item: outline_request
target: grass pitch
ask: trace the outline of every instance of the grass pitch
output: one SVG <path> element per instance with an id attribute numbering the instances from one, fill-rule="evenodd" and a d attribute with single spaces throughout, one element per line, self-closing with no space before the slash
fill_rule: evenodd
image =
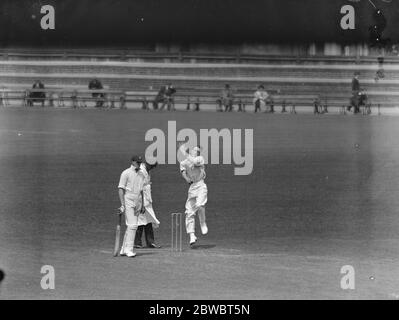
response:
<path id="1" fill-rule="evenodd" d="M 0 292 L 2 299 L 305 299 L 396 299 L 399 295 L 399 142 L 399 118 L 382 116 L 328 116 L 233 113 L 147 112 L 128 110 L 68 110 L 11 108 L 0 110 L 0 267 L 7 273 Z M 187 188 L 176 165 L 161 165 L 152 173 L 154 208 L 162 225 L 155 231 L 156 241 L 164 247 L 158 250 L 140 249 L 136 258 L 112 258 L 112 251 L 116 221 L 115 210 L 118 206 L 117 186 L 120 173 L 128 167 L 131 154 L 143 153 L 149 143 L 144 141 L 145 132 L 151 128 L 167 129 L 167 120 L 176 120 L 178 129 L 254 128 L 254 170 L 250 176 L 234 176 L 233 165 L 207 165 L 208 191 L 207 218 L 210 234 L 201 237 L 198 227 L 199 244 L 196 250 L 189 250 L 185 236 L 182 254 L 170 254 L 170 212 L 184 211 Z M 340 269 L 343 265 L 351 265 L 355 268 L 356 290 L 342 290 Z M 42 265 L 52 265 L 55 269 L 55 290 L 41 290 Z"/>

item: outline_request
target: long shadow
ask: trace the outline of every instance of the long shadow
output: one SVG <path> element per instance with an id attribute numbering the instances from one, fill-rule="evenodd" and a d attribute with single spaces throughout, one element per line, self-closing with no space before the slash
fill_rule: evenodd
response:
<path id="1" fill-rule="evenodd" d="M 208 244 L 206 245 L 193 245 L 191 248 L 191 249 L 196 250 L 202 250 L 211 249 L 217 246 L 212 244 Z"/>
<path id="2" fill-rule="evenodd" d="M 3 270 L 0 269 L 0 284 L 2 282 L 5 276 L 5 272 L 4 274 Z"/>
<path id="3" fill-rule="evenodd" d="M 136 257 L 147 255 L 152 255 L 156 253 L 157 252 L 145 252 L 139 251 L 141 252 L 136 252 Z"/>

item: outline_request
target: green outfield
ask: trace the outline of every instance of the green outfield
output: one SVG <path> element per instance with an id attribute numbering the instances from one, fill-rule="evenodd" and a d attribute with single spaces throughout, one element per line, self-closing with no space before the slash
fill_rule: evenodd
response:
<path id="1" fill-rule="evenodd" d="M 399 118 L 395 116 L 344 116 L 340 115 L 224 113 L 195 112 L 147 112 L 136 110 L 83 110 L 13 107 L 0 109 L 0 268 L 5 271 L 6 277 L 0 288 L 1 299 L 317 299 L 399 299 Z M 168 119 L 176 121 L 178 129 L 254 129 L 254 169 L 250 176 L 234 176 L 234 165 L 207 165 L 208 192 L 207 216 L 209 235 L 199 237 L 198 247 L 193 250 L 187 246 L 188 238 L 184 236 L 183 253 L 170 254 L 170 213 L 184 210 L 187 186 L 180 175 L 178 165 L 160 165 L 154 170 L 152 190 L 155 210 L 162 225 L 154 233 L 162 249 L 142 249 L 134 259 L 112 257 L 116 219 L 115 210 L 119 205 L 117 187 L 120 173 L 129 166 L 131 154 L 143 153 L 149 143 L 144 141 L 145 132 L 153 127 L 166 131 Z M 342 290 L 340 269 L 346 264 L 355 268 L 356 290 Z M 52 265 L 55 270 L 55 290 L 43 290 L 40 285 L 42 265 Z"/>

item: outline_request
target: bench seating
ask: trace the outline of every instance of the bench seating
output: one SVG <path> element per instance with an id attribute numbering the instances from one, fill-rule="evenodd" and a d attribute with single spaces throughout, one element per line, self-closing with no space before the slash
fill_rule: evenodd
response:
<path id="1" fill-rule="evenodd" d="M 30 105 L 32 99 L 41 102 L 39 98 L 30 97 L 31 92 L 45 92 L 42 105 L 53 107 L 63 107 L 82 108 L 98 104 L 105 108 L 127 108 L 127 103 L 140 103 L 143 109 L 151 109 L 151 103 L 154 103 L 158 92 L 154 90 L 144 90 L 126 91 L 105 89 L 99 90 L 89 90 L 82 86 L 65 88 L 55 87 L 43 89 L 7 88 L 0 88 L 0 105 L 9 106 L 11 101 L 19 101 L 24 106 Z M 322 112 L 328 112 L 329 107 L 339 108 L 341 114 L 345 114 L 350 102 L 351 92 L 346 92 L 323 94 L 298 94 L 293 92 L 269 91 L 270 98 L 267 104 L 268 111 L 275 112 L 278 106 L 282 112 L 296 113 L 298 107 L 314 107 L 316 103 L 320 107 Z M 184 105 L 186 110 L 200 110 L 202 105 L 215 106 L 215 110 L 219 110 L 218 100 L 220 96 L 220 90 L 214 89 L 207 89 L 179 88 L 174 96 L 172 109 L 177 105 Z M 369 91 L 368 96 L 368 104 L 361 108 L 363 114 L 370 114 L 372 109 L 377 108 L 379 115 L 381 107 L 398 107 L 399 91 Z M 238 111 L 245 111 L 247 105 L 253 107 L 253 92 L 248 90 L 237 90 L 234 96 L 233 107 L 238 106 Z M 92 97 L 93 93 L 103 94 L 103 97 Z"/>

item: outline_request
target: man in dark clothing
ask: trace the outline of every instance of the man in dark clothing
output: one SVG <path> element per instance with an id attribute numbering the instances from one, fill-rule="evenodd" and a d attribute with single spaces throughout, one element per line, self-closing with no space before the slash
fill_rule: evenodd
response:
<path id="1" fill-rule="evenodd" d="M 219 108 L 220 111 L 223 111 L 223 105 L 225 108 L 225 112 L 229 111 L 231 112 L 233 108 L 234 97 L 233 90 L 231 89 L 229 84 L 226 84 L 224 89 L 221 91 L 219 99 L 217 101 Z"/>
<path id="2" fill-rule="evenodd" d="M 38 91 L 38 89 L 43 89 L 45 88 L 43 83 L 39 80 L 36 80 L 32 86 L 33 91 L 29 93 L 28 105 L 33 107 L 33 103 L 36 102 L 40 102 L 42 105 L 43 108 L 44 106 L 46 96 L 45 92 Z"/>
<path id="3" fill-rule="evenodd" d="M 152 223 L 147 223 L 149 224 L 145 225 L 138 226 L 136 233 L 134 244 L 135 249 L 136 248 L 143 248 L 142 239 L 143 232 L 144 230 L 145 240 L 148 248 L 161 248 L 161 246 L 160 246 L 155 243 L 154 234 Z"/>
<path id="4" fill-rule="evenodd" d="M 168 105 L 168 109 L 169 111 L 171 110 L 175 111 L 175 106 L 174 99 L 173 95 L 176 93 L 176 89 L 174 88 L 172 84 L 169 84 L 166 89 L 165 95 L 167 100 Z"/>
<path id="5" fill-rule="evenodd" d="M 352 80 L 352 91 L 351 104 L 348 108 L 349 112 L 352 107 L 354 108 L 354 113 L 356 113 L 360 112 L 359 103 L 360 103 L 359 99 L 360 93 L 360 83 L 358 79 L 359 77 L 359 73 L 357 72 L 355 72 L 354 77 Z"/>
<path id="6" fill-rule="evenodd" d="M 103 85 L 102 84 L 99 80 L 95 78 L 90 81 L 88 86 L 89 90 L 93 90 L 98 89 L 96 90 L 101 90 L 103 89 Z M 96 107 L 102 107 L 104 102 L 104 97 L 105 97 L 104 93 L 97 92 L 93 92 L 92 95 L 93 98 L 101 98 L 96 100 Z"/>
<path id="7" fill-rule="evenodd" d="M 164 86 L 161 87 L 154 101 L 154 109 L 158 109 L 158 103 L 162 102 L 162 107 L 161 105 L 160 110 L 163 110 L 166 104 L 168 110 L 175 110 L 174 103 L 174 99 L 173 95 L 176 93 L 176 89 L 174 87 L 170 82 L 168 85 Z"/>
<path id="8" fill-rule="evenodd" d="M 354 75 L 354 78 L 352 80 L 352 93 L 358 93 L 360 90 L 360 83 L 358 79 L 359 79 L 359 74 L 357 71 Z"/>
<path id="9" fill-rule="evenodd" d="M 162 86 L 159 91 L 157 95 L 154 100 L 153 105 L 153 109 L 156 110 L 158 109 L 158 104 L 163 101 L 165 95 L 166 87 L 167 86 Z"/>

